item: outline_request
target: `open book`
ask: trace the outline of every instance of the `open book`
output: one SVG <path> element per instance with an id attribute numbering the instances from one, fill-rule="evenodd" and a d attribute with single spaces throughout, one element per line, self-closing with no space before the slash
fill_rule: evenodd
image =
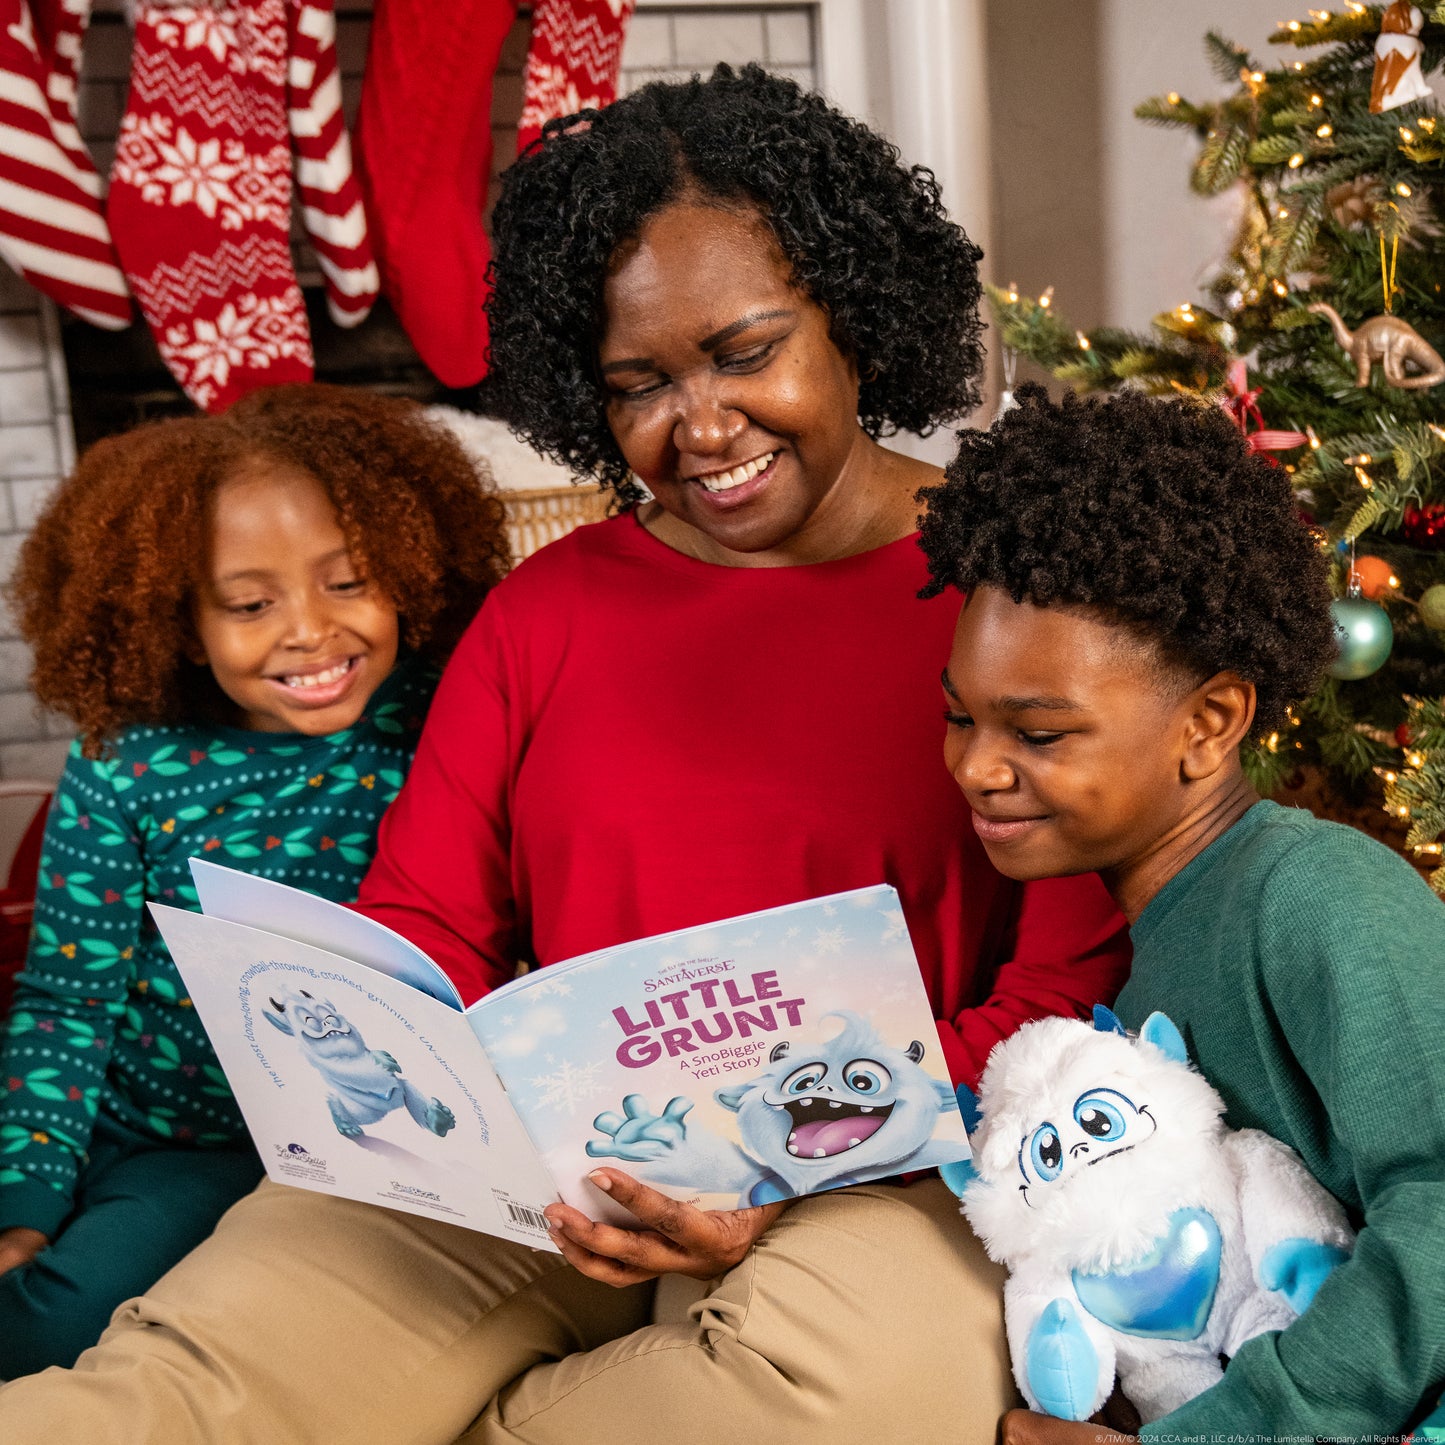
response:
<path id="1" fill-rule="evenodd" d="M 550 1250 L 542 1207 L 560 1197 L 597 1219 L 637 1222 L 585 1178 L 590 1169 L 610 1164 L 701 1208 L 729 1209 L 843 1186 L 968 1158 L 967 1140 L 896 893 L 884 885 L 811 900 L 608 948 L 521 976 L 467 1008 L 442 970 L 400 935 L 360 914 L 299 890 L 192 859 L 202 914 L 151 904 L 151 909 L 224 1069 L 270 1177 L 284 1183 L 425 1214 Z"/>

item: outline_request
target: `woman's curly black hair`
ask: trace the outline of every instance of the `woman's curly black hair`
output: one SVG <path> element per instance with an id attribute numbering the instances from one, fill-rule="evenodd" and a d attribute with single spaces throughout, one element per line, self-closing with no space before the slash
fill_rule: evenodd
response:
<path id="1" fill-rule="evenodd" d="M 1230 669 L 1257 689 L 1255 732 L 1265 735 L 1284 724 L 1287 706 L 1309 694 L 1335 653 L 1326 562 L 1301 517 L 1286 473 L 1250 451 L 1230 419 L 1217 407 L 1127 393 L 1104 400 L 1067 395 L 1055 404 L 1042 387 L 1027 384 L 1017 391 L 1018 407 L 1003 414 L 987 431 L 965 431 L 942 485 L 919 494 L 927 505 L 920 536 L 933 580 L 922 595 L 936 595 L 951 585 L 965 592 L 989 584 L 1038 606 L 1074 606 L 1122 625 L 1157 646 L 1164 661 L 1198 681 Z"/>
<path id="2" fill-rule="evenodd" d="M 726 203 L 751 203 L 767 218 L 801 290 L 829 312 L 832 340 L 859 365 L 861 425 L 874 437 L 898 429 L 925 432 L 974 408 L 981 362 L 978 263 L 981 253 L 947 216 L 931 171 L 905 167 L 890 142 L 791 81 L 750 64 L 739 71 L 720 64 L 708 79 L 652 83 L 605 109 L 550 122 L 539 140 L 505 174 L 493 221 L 493 292 L 488 302 L 491 371 L 483 389 L 484 404 L 542 451 L 582 475 L 595 475 L 627 503 L 641 497 L 608 427 L 596 355 L 603 324 L 602 290 L 610 258 L 661 208 L 688 191 Z"/>

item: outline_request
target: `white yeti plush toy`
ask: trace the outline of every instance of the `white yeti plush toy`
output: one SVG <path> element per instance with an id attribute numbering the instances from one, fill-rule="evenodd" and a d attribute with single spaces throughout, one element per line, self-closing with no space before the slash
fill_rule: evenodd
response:
<path id="1" fill-rule="evenodd" d="M 1313 1180 L 1293 1151 L 1260 1131 L 1226 1129 L 1222 1099 L 1190 1064 L 1179 1030 L 1162 1014 L 1152 1015 L 1134 1041 L 1107 1009 L 1099 1009 L 1094 1025 L 1051 1017 L 1026 1025 L 992 1052 L 981 1083 L 972 1177 L 962 1192 L 964 1212 L 992 1256 L 1012 1271 L 1005 1288 L 1005 1318 L 1016 1381 L 1032 1409 L 1067 1419 L 1086 1420 L 1107 1400 L 1116 1378 L 1146 1423 L 1167 1414 L 1221 1378 L 1221 1362 L 1255 1334 L 1285 1327 L 1306 1308 L 1328 1273 L 1346 1259 L 1355 1239 L 1339 1205 Z"/>

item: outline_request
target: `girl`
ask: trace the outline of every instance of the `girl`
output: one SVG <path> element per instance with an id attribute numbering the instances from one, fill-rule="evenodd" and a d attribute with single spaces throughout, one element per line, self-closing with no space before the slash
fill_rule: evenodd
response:
<path id="1" fill-rule="evenodd" d="M 13 591 L 22 630 L 35 651 L 34 692 L 79 729 L 47 823 L 32 944 L 17 990 L 0 1073 L 0 1378 L 66 1363 L 97 1338 L 116 1303 L 147 1286 L 204 1237 L 261 1172 L 221 1072 L 144 907 L 148 900 L 195 903 L 186 860 L 198 854 L 342 900 L 354 899 L 383 813 L 406 774 L 439 665 L 506 564 L 501 506 L 457 446 L 411 403 L 320 385 L 256 392 L 223 417 L 160 422 L 96 445 L 61 487 L 23 549 Z"/>

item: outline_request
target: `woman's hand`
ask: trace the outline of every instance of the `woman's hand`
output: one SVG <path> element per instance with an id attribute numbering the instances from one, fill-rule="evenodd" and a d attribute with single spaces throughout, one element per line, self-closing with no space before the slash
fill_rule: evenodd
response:
<path id="1" fill-rule="evenodd" d="M 0 1231 L 0 1276 L 12 1269 L 28 1263 L 42 1250 L 50 1244 L 50 1239 L 39 1231 L 28 1227 L 16 1226 Z"/>
<path id="2" fill-rule="evenodd" d="M 637 1217 L 646 1228 L 640 1232 L 597 1223 L 569 1205 L 555 1204 L 546 1209 L 553 1239 L 568 1262 L 591 1278 L 619 1287 L 646 1281 L 666 1273 L 680 1273 L 703 1281 L 718 1277 L 742 1261 L 756 1241 L 785 1208 L 785 1202 L 732 1211 L 704 1211 L 662 1195 L 617 1169 L 594 1170 L 588 1178 Z"/>
<path id="3" fill-rule="evenodd" d="M 1090 1422 L 1067 1421 L 1025 1410 L 1012 1410 L 1004 1416 L 1002 1424 L 1002 1445 L 1137 1445 L 1136 1436 L 1117 1432 L 1100 1422 L 1101 1416 Z"/>

